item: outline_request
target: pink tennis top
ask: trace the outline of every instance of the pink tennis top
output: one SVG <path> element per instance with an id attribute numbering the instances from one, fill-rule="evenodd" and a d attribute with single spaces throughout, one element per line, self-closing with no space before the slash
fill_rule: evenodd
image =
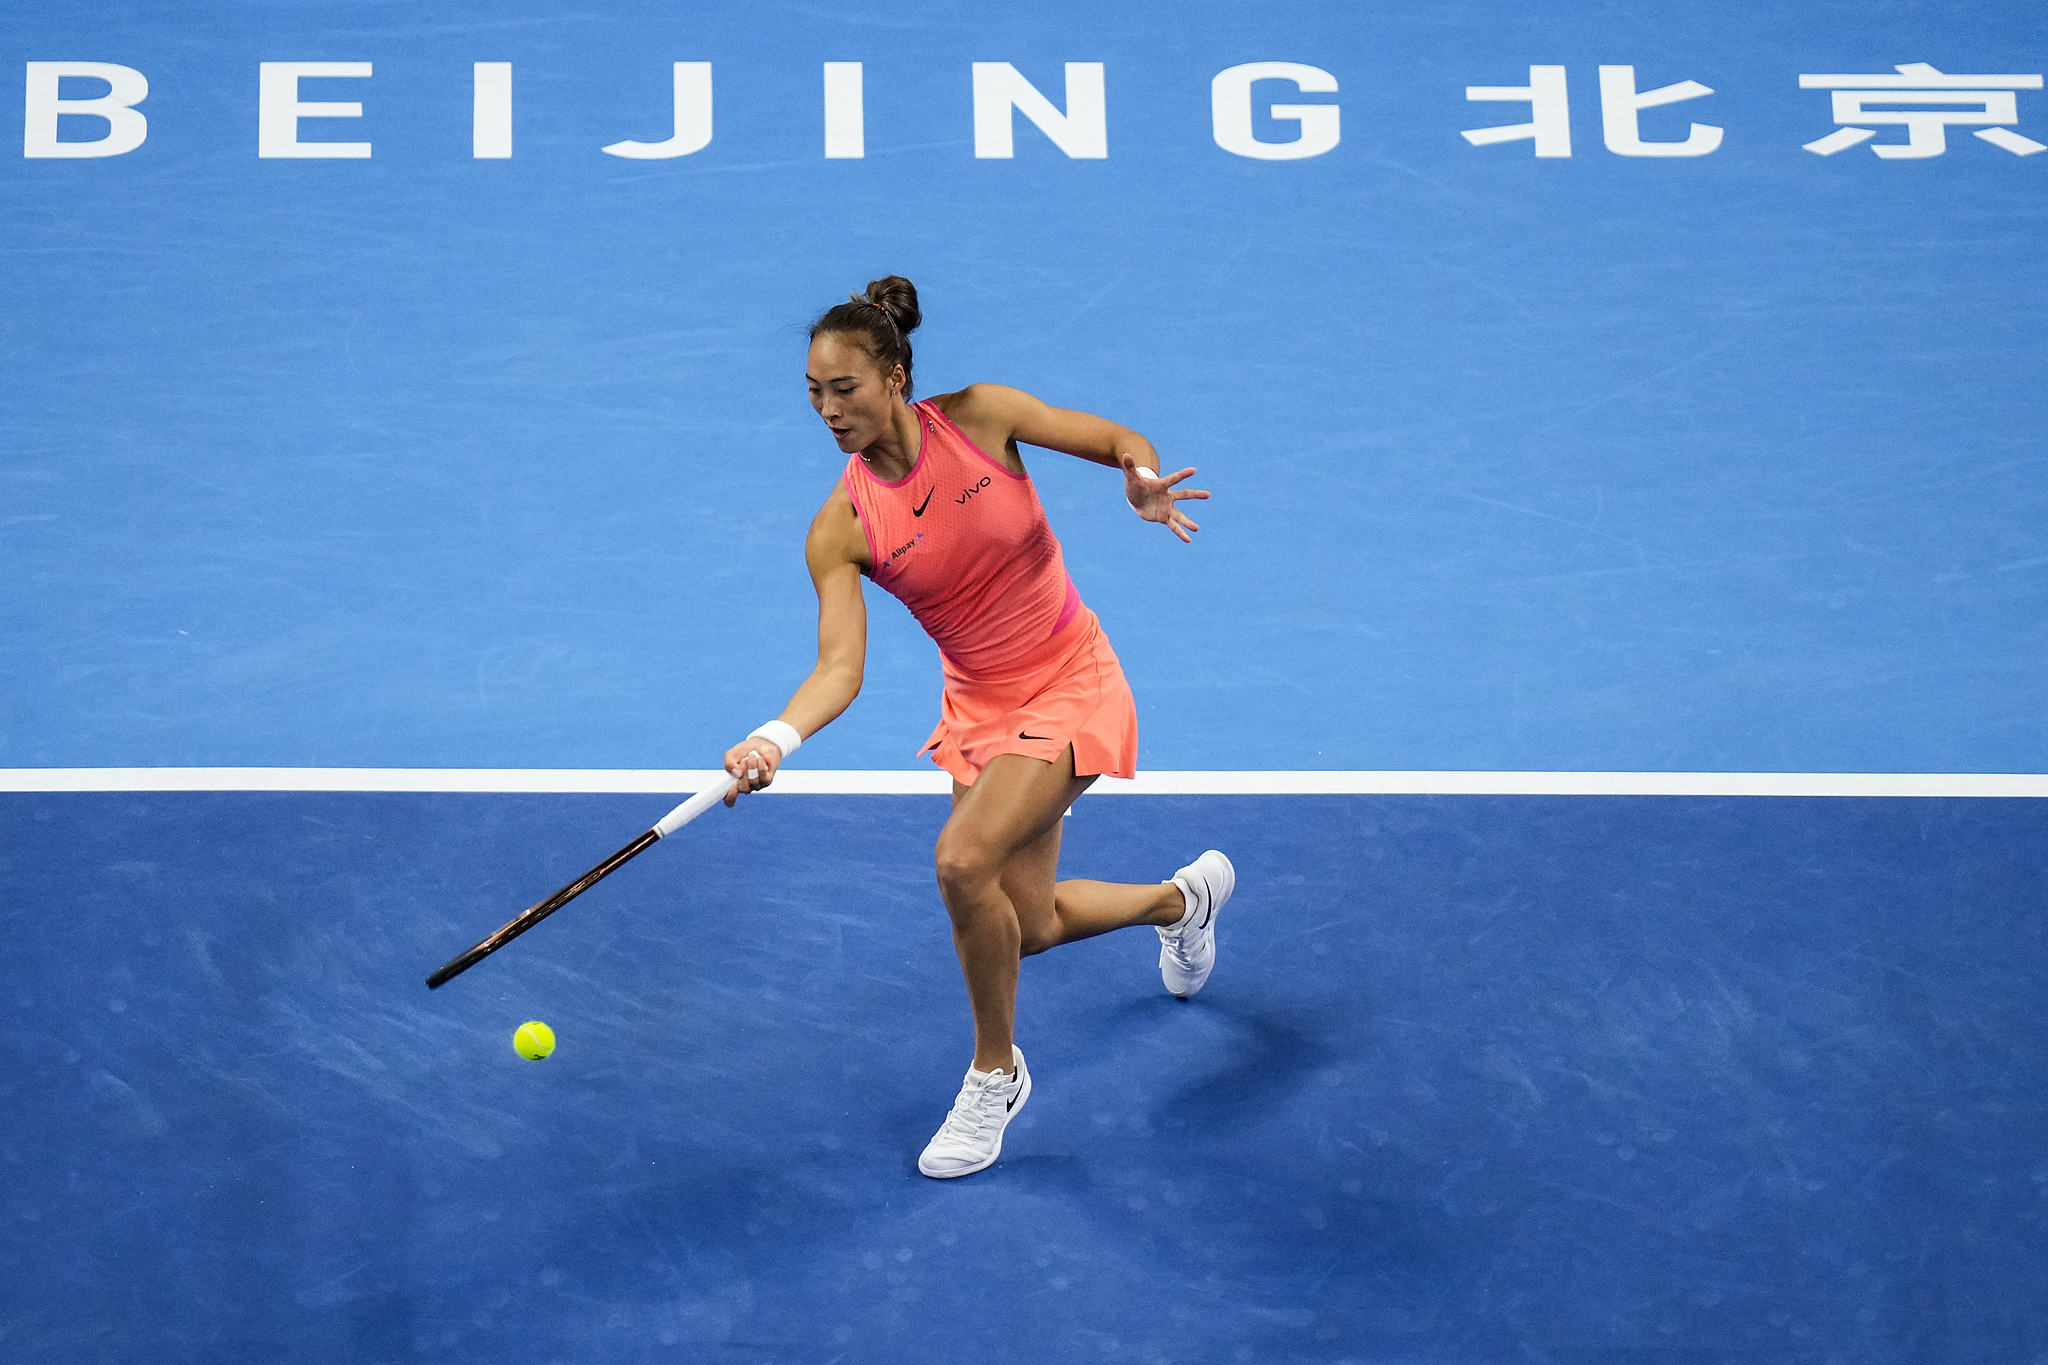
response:
<path id="1" fill-rule="evenodd" d="M 931 402 L 917 402 L 921 436 L 917 459 L 906 478 L 892 483 L 875 478 L 857 452 L 848 460 L 843 479 L 867 538 L 875 582 L 903 602 L 956 669 L 970 676 L 998 677 L 1028 662 L 1083 609 L 1032 482 L 987 456 Z"/>

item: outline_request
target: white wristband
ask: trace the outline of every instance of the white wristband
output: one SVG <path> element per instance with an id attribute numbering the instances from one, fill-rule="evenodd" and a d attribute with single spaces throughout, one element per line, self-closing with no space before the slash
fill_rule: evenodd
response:
<path id="1" fill-rule="evenodd" d="M 765 723 L 749 733 L 748 739 L 758 738 L 766 739 L 778 747 L 784 760 L 796 752 L 802 742 L 802 737 L 796 728 L 778 718 Z"/>
<path id="2" fill-rule="evenodd" d="M 1133 472 L 1142 478 L 1155 481 L 1159 476 L 1152 469 L 1142 466 L 1136 466 Z M 1145 514 L 1132 502 L 1133 511 L 1142 518 Z"/>

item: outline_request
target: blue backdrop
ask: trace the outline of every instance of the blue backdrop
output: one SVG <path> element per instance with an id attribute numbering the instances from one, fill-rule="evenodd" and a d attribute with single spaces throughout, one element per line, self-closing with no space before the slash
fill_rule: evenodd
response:
<path id="1" fill-rule="evenodd" d="M 1137 426 L 1217 493 L 1192 549 L 1133 521 L 1102 471 L 1046 453 L 1032 460 L 1076 575 L 1133 674 L 1151 767 L 2043 771 L 2048 759 L 2037 663 L 2048 645 L 2041 157 L 2019 157 L 1952 127 L 1944 156 L 1884 160 L 1867 144 L 1825 158 L 1801 149 L 1837 126 L 1810 73 L 2048 71 L 2048 23 L 2022 4 L 1014 5 L 689 6 L 142 4 L 114 10 L 61 0 L 0 19 L 5 60 L 117 62 L 147 75 L 148 141 L 120 157 L 0 159 L 5 508 L 0 508 L 0 765 L 699 766 L 775 707 L 810 665 L 811 605 L 799 537 L 840 463 L 802 395 L 802 324 L 875 274 L 911 275 L 931 319 L 917 339 L 923 391 L 997 379 Z M 936 705 L 936 659 L 906 616 L 876 593 L 868 693 L 805 759 L 826 767 L 906 767 Z M 975 157 L 970 72 L 974 61 L 1007 61 L 1064 108 L 1063 62 L 1104 63 L 1108 157 L 1074 160 L 1018 115 L 1014 159 Z M 1343 140 L 1324 155 L 1277 162 L 1232 155 L 1211 137 L 1210 78 L 1265 59 L 1325 69 L 1338 93 L 1255 90 L 1256 136 L 1293 137 L 1270 102 L 1337 103 Z M 370 141 L 368 160 L 258 158 L 259 61 L 370 61 L 373 78 L 306 82 L 301 99 L 360 101 L 360 120 L 306 120 L 302 138 Z M 1633 64 L 1642 90 L 1694 79 L 1714 93 L 1642 114 L 1643 137 L 1680 140 L 1693 120 L 1726 130 L 1711 155 L 1625 158 L 1603 148 L 1598 65 Z M 1567 68 L 1573 155 L 1538 158 L 1528 140 L 1473 147 L 1459 131 L 1522 121 L 1530 105 L 1466 101 L 1467 85 L 1525 85 L 1536 63 Z M 671 61 L 713 63 L 716 136 L 692 156 L 629 162 L 598 149 L 668 136 Z M 471 63 L 514 64 L 515 156 L 471 159 Z M 866 157 L 823 157 L 820 65 L 864 63 Z M 2045 96 L 2021 89 L 2015 133 L 2048 139 Z M 65 139 L 101 137 L 104 120 L 66 118 Z"/>

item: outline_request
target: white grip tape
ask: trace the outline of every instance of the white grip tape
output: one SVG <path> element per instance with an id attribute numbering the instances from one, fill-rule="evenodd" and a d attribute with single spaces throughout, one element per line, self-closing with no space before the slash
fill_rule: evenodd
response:
<path id="1" fill-rule="evenodd" d="M 733 784 L 730 778 L 722 777 L 672 810 L 653 827 L 653 831 L 659 838 L 668 836 L 720 801 Z"/>
<path id="2" fill-rule="evenodd" d="M 778 747 L 784 760 L 796 752 L 802 742 L 802 737 L 795 727 L 777 718 L 759 726 L 748 735 L 749 739 L 757 738 L 766 739 Z"/>

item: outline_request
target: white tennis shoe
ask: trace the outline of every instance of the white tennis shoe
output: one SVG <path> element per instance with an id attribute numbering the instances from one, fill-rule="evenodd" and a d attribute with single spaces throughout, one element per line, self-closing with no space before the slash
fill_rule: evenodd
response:
<path id="1" fill-rule="evenodd" d="M 1182 919 L 1174 926 L 1156 928 L 1161 941 L 1160 972 L 1167 991 L 1184 1000 L 1200 992 L 1213 969 L 1215 958 L 1215 918 L 1234 890 L 1235 872 L 1230 860 L 1218 850 L 1209 850 L 1175 874 L 1171 880 L 1183 892 L 1187 909 Z"/>
<path id="2" fill-rule="evenodd" d="M 1022 1051 L 1013 1045 L 1013 1069 L 1010 1073 L 986 1072 L 970 1068 L 951 1111 L 940 1129 L 921 1154 L 917 1165 L 921 1173 L 935 1179 L 955 1178 L 982 1171 L 1000 1157 L 1004 1130 L 1023 1108 L 1031 1094 L 1032 1082 Z"/>

